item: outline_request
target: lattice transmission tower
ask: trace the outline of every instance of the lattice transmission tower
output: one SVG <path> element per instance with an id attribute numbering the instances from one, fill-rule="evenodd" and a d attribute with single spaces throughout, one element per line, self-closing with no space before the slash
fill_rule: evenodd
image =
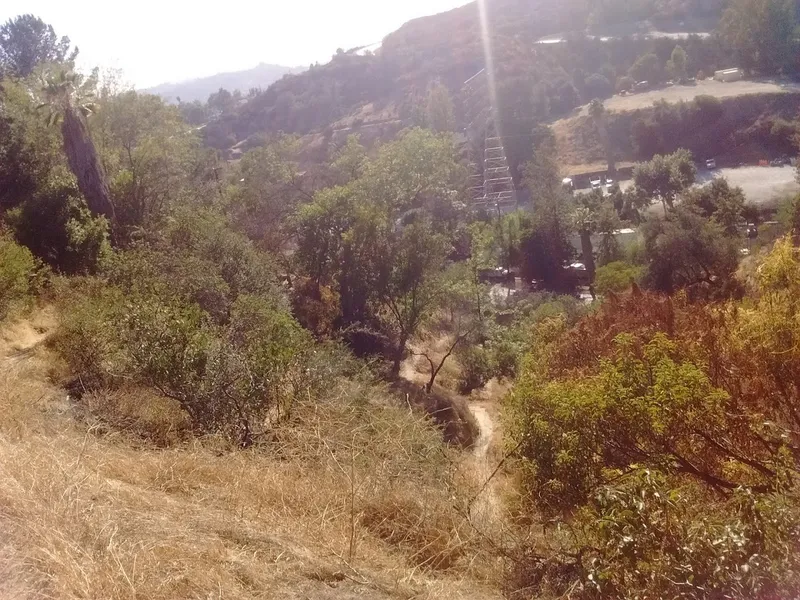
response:
<path id="1" fill-rule="evenodd" d="M 488 78 L 485 68 L 464 83 L 462 89 L 465 117 L 467 124 L 465 131 L 469 148 L 470 188 L 470 199 L 473 210 L 495 210 L 499 213 L 513 212 L 518 206 L 517 194 L 507 158 L 501 135 L 497 128 L 495 108 L 492 104 Z"/>

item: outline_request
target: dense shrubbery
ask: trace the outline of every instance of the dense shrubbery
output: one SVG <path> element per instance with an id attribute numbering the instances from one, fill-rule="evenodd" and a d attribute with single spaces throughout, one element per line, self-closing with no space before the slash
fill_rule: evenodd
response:
<path id="1" fill-rule="evenodd" d="M 13 309 L 30 301 L 37 290 L 37 264 L 29 250 L 15 243 L 7 233 L 0 229 L 0 320 L 4 319 Z"/>
<path id="2" fill-rule="evenodd" d="M 599 295 L 606 295 L 610 293 L 618 293 L 630 289 L 632 285 L 640 282 L 644 270 L 641 266 L 633 265 L 619 261 L 615 261 L 598 268 L 595 283 L 595 287 Z"/>
<path id="3" fill-rule="evenodd" d="M 727 153 L 730 149 L 744 145 L 758 149 L 769 148 L 776 154 L 794 152 L 796 148 L 796 128 L 792 121 L 797 110 L 796 98 L 779 94 L 763 96 L 746 96 L 721 100 L 708 96 L 698 96 L 694 101 L 671 104 L 659 101 L 653 108 L 615 116 L 612 120 L 611 129 L 618 151 L 643 159 L 648 159 L 654 155 L 670 153 L 682 147 L 690 149 L 697 157 L 714 156 Z"/>
<path id="4" fill-rule="evenodd" d="M 759 296 L 745 306 L 734 301 L 721 305 L 690 304 L 684 294 L 669 298 L 634 293 L 605 303 L 599 311 L 568 331 L 559 319 L 542 323 L 535 333 L 536 350 L 529 354 L 509 405 L 512 440 L 518 444 L 527 508 L 560 517 L 579 509 L 578 563 L 572 565 L 584 597 L 645 595 L 701 598 L 710 587 L 741 597 L 765 598 L 793 594 L 799 584 L 793 559 L 800 515 L 792 481 L 798 470 L 794 384 L 798 366 L 795 330 L 800 261 L 790 241 L 780 241 L 759 270 Z M 648 475 L 636 475 L 642 467 L 649 470 Z"/>
<path id="5" fill-rule="evenodd" d="M 199 431 L 222 431 L 243 444 L 251 443 L 254 434 L 264 430 L 268 418 L 283 419 L 290 415 L 292 400 L 307 390 L 312 378 L 306 371 L 311 340 L 288 313 L 288 305 L 274 283 L 275 277 L 267 259 L 254 250 L 247 240 L 225 227 L 223 220 L 206 214 L 185 215 L 175 220 L 158 239 L 142 247 L 118 253 L 107 270 L 108 286 L 90 280 L 66 295 L 63 328 L 53 343 L 68 363 L 79 392 L 131 384 L 148 386 L 177 401 Z"/>
<path id="6" fill-rule="evenodd" d="M 7 213 L 6 219 L 18 240 L 54 269 L 66 274 L 84 274 L 96 272 L 109 257 L 110 251 L 108 224 L 104 218 L 92 215 L 68 176 L 54 181 L 21 206 Z"/>

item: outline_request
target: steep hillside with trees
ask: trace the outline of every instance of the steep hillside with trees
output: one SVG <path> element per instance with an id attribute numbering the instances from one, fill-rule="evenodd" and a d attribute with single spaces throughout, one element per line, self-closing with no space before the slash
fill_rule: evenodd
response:
<path id="1" fill-rule="evenodd" d="M 283 81 L 241 106 L 237 94 L 219 90 L 203 108 L 249 136 L 232 161 L 205 145 L 193 111 L 76 71 L 67 44 L 39 19 L 23 17 L 0 29 L 0 230 L 0 593 L 15 598 L 265 598 L 494 600 L 656 598 L 762 600 L 799 597 L 800 573 L 800 197 L 787 199 L 771 219 L 722 177 L 700 187 L 693 149 L 714 131 L 736 140 L 796 146 L 796 99 L 787 94 L 722 103 L 707 98 L 620 115 L 592 97 L 585 117 L 605 169 L 617 165 L 615 140 L 627 139 L 638 154 L 631 185 L 574 193 L 559 174 L 558 138 L 545 121 L 635 72 L 668 69 L 676 74 L 718 60 L 724 40 L 601 40 L 583 37 L 548 47 L 507 43 L 498 66 L 501 118 L 485 128 L 515 127 L 508 153 L 529 200 L 516 211 L 470 206 L 468 165 L 456 134 L 461 114 L 445 75 L 473 66 L 468 55 L 429 64 L 447 45 L 439 39 L 419 56 L 388 39 L 386 55 L 339 54 L 331 64 Z M 368 100 L 375 88 L 391 99 L 396 82 L 417 72 L 422 86 L 394 112 L 372 100 L 316 133 L 318 164 L 303 162 L 309 138 L 269 129 L 290 121 L 300 132 L 330 98 Z M 387 135 L 367 138 L 361 117 L 382 115 Z M 524 19 L 523 4 L 509 1 L 498 31 Z M 295 85 L 302 103 L 258 104 Z M 254 137 L 241 117 L 248 110 L 267 128 Z M 422 20 L 402 31 L 411 40 L 433 21 Z M 377 69 L 387 55 L 395 59 L 395 71 Z M 351 109 L 330 104 L 325 120 Z M 302 96 L 312 80 L 320 97 Z M 466 18 L 466 8 L 439 19 Z"/>
<path id="2" fill-rule="evenodd" d="M 477 2 L 449 12 L 412 21 L 386 37 L 379 51 L 364 54 L 340 52 L 326 65 L 315 65 L 304 74 L 285 78 L 209 125 L 206 138 L 216 147 L 226 148 L 253 135 L 279 131 L 303 134 L 321 130 L 367 103 L 391 107 L 396 117 L 413 123 L 414 108 L 436 81 L 445 86 L 461 109 L 463 99 L 459 98 L 462 83 L 485 66 L 482 28 Z M 581 0 L 554 2 L 547 0 L 491 0 L 486 3 L 488 31 L 496 69 L 500 115 L 510 130 L 529 130 L 532 123 L 563 115 L 591 99 L 610 95 L 642 56 L 658 63 L 663 71 L 676 46 L 675 40 L 625 38 L 605 43 L 584 36 L 587 26 L 602 16 L 610 23 L 632 18 L 680 19 L 686 14 L 718 17 L 720 8 L 717 2 L 659 3 L 642 0 L 637 11 L 622 10 L 623 2 L 591 3 Z M 689 40 L 682 66 L 690 75 L 723 64 L 727 49 L 721 42 L 696 38 Z M 569 41 L 564 44 L 535 44 L 541 37 L 556 33 L 565 34 Z M 652 76 L 645 61 L 633 72 L 636 77 Z"/>

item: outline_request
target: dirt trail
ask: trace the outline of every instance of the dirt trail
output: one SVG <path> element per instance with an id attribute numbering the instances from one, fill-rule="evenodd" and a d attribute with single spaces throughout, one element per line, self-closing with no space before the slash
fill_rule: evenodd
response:
<path id="1" fill-rule="evenodd" d="M 495 441 L 495 423 L 489 412 L 490 408 L 488 400 L 477 403 L 470 403 L 469 408 L 479 425 L 480 435 L 474 446 L 473 453 L 474 475 L 479 486 L 479 490 L 470 508 L 470 517 L 483 527 L 487 527 L 496 522 L 500 515 L 501 503 L 495 482 L 491 480 L 494 468 L 489 459 L 489 449 Z"/>
<path id="2" fill-rule="evenodd" d="M 10 323 L 4 323 L 0 329 L 0 388 L 6 382 L 12 382 L 19 376 L 19 372 L 25 368 L 28 359 L 32 357 L 36 347 L 44 341 L 55 322 L 52 311 L 42 310 L 34 313 L 31 318 Z M 30 575 L 18 551 L 10 541 L 9 528 L 1 505 L 0 508 L 0 600 L 23 600 L 30 598 L 39 597 L 29 579 Z"/>
<path id="3" fill-rule="evenodd" d="M 0 365 L 6 366 L 20 362 L 29 357 L 38 345 L 44 342 L 55 325 L 55 316 L 52 308 L 47 308 L 35 312 L 29 319 L 21 320 L 3 326 L 0 332 Z"/>
<path id="4" fill-rule="evenodd" d="M 499 402 L 507 391 L 507 387 L 492 378 L 482 390 L 474 392 L 472 396 L 462 396 L 479 429 L 478 436 L 473 445 L 471 455 L 465 464 L 470 471 L 470 476 L 474 479 L 477 491 L 470 508 L 470 515 L 477 525 L 486 528 L 496 523 L 501 517 L 502 504 L 497 486 L 497 481 L 491 479 L 496 466 L 490 459 L 490 448 L 498 442 L 497 437 L 498 433 L 494 415 L 497 411 Z M 401 364 L 401 377 L 418 385 L 424 385 L 429 381 L 428 365 L 412 355 Z M 436 354 L 436 349 L 447 346 L 447 338 L 443 337 L 427 344 L 434 349 L 431 353 Z"/>

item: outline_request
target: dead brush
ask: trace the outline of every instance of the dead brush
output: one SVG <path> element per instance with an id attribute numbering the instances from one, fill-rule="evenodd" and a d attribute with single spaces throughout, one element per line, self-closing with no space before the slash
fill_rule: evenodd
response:
<path id="1" fill-rule="evenodd" d="M 276 432 L 280 441 L 276 449 L 285 457 L 290 448 L 295 460 L 314 462 L 335 478 L 329 483 L 340 488 L 336 510 L 346 522 L 350 535 L 345 551 L 349 557 L 357 556 L 359 540 L 367 534 L 373 534 L 403 554 L 412 566 L 433 570 L 449 570 L 469 564 L 478 553 L 473 532 L 457 508 L 453 492 L 455 459 L 424 412 L 397 405 L 383 386 L 341 381 L 326 403 L 302 403 L 296 407 L 295 419 L 302 424 Z"/>
<path id="2" fill-rule="evenodd" d="M 188 416 L 175 401 L 146 388 L 127 388 L 115 390 L 102 390 L 90 392 L 82 397 L 79 405 L 88 421 L 93 424 L 102 426 L 110 431 L 128 433 L 159 447 L 166 447 L 189 440 L 192 434 L 191 422 Z"/>
<path id="3" fill-rule="evenodd" d="M 437 494 L 422 493 L 417 489 L 394 490 L 385 496 L 375 498 L 364 506 L 361 522 L 365 528 L 390 544 L 400 549 L 415 566 L 436 570 L 446 570 L 454 568 L 469 554 L 470 548 L 474 543 L 474 533 L 460 514 L 455 511 L 447 498 Z"/>
<path id="4" fill-rule="evenodd" d="M 331 378 L 321 393 L 297 400 L 289 418 L 275 425 L 248 450 L 235 450 L 219 436 L 191 437 L 162 446 L 181 419 L 162 400 L 148 391 L 129 389 L 85 395 L 77 406 L 47 378 L 55 359 L 43 344 L 19 358 L 17 351 L 0 343 L 0 540 L 0 575 L 10 568 L 30 590 L 11 586 L 13 578 L 0 584 L 0 598 L 148 598 L 154 600 L 181 598 L 333 598 L 331 587 L 343 586 L 342 597 L 364 596 L 379 599 L 421 597 L 442 599 L 497 598 L 496 594 L 476 590 L 486 578 L 474 568 L 484 559 L 447 504 L 457 485 L 454 478 L 459 455 L 442 444 L 441 434 L 422 411 L 413 410 L 385 387 L 368 380 Z M 88 407 L 91 418 L 73 418 Z"/>

